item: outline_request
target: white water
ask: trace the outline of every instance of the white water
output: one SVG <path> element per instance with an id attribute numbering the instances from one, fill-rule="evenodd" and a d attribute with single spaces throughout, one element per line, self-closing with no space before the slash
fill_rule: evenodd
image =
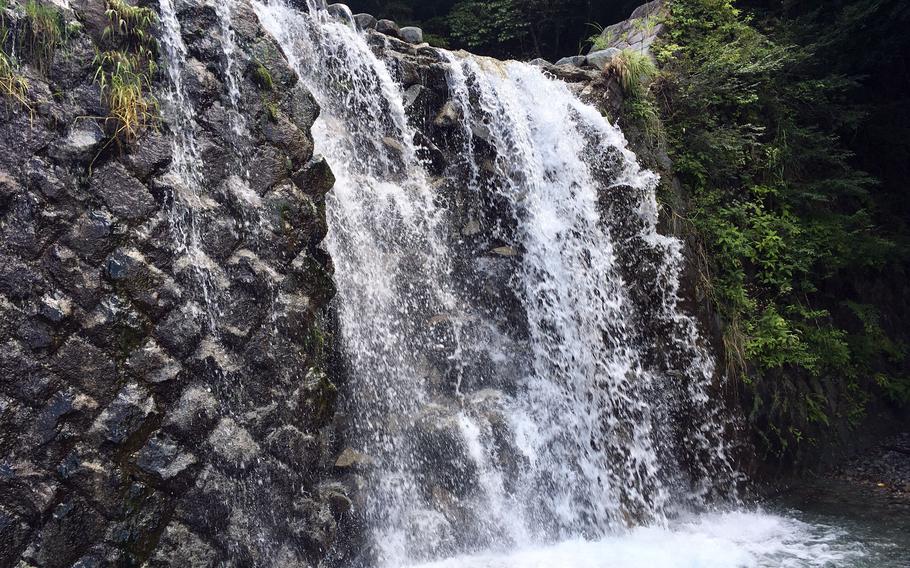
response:
<path id="1" fill-rule="evenodd" d="M 796 520 L 759 513 L 736 512 L 723 514 L 716 513 L 681 519 L 666 527 L 639 527 L 626 534 L 610 536 L 599 541 L 569 540 L 550 547 L 529 548 L 506 554 L 485 554 L 473 556 L 462 556 L 414 566 L 413 568 L 748 568 L 817 568 L 847 565 L 864 557 L 863 548 L 845 539 L 843 532 L 833 527 L 815 526 Z"/>
<path id="2" fill-rule="evenodd" d="M 349 442 L 371 458 L 363 511 L 371 548 L 360 561 L 385 567 L 464 568 L 748 567 L 849 565 L 864 552 L 836 530 L 770 514 L 739 511 L 724 412 L 710 394 L 716 371 L 693 320 L 678 308 L 681 243 L 657 233 L 656 177 L 639 168 L 618 129 L 534 67 L 445 53 L 452 104 L 457 107 L 463 161 L 435 180 L 420 160 L 402 89 L 359 32 L 311 7 L 312 15 L 297 12 L 279 0 L 254 4 L 258 15 L 323 109 L 313 137 L 338 179 L 327 201 L 330 232 L 326 244 L 335 263 L 341 340 L 348 374 L 347 395 L 352 422 Z M 483 211 L 477 224 L 498 247 L 469 260 L 480 281 L 462 277 L 454 260 L 464 253 L 444 196 L 455 187 L 480 203 L 497 201 L 497 212 Z M 483 275 L 504 273 L 520 306 L 521 324 L 507 322 L 505 304 L 478 299 Z M 485 165 L 475 155 L 479 147 L 491 148 L 495 157 Z"/>

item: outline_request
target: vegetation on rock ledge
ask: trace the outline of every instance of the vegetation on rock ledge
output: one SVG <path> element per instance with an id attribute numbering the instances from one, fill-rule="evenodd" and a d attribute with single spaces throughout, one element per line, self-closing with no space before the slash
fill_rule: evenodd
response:
<path id="1" fill-rule="evenodd" d="M 109 116 L 105 119 L 106 123 L 113 123 L 113 138 L 128 142 L 134 141 L 142 131 L 156 123 L 158 118 L 158 101 L 152 93 L 152 82 L 157 73 L 157 43 L 150 29 L 157 21 L 157 14 L 150 8 L 133 6 L 121 0 L 105 0 L 110 24 L 105 31 L 106 50 L 98 53 L 95 60 L 97 68 L 95 79 L 100 85 L 103 98 L 109 110 Z"/>

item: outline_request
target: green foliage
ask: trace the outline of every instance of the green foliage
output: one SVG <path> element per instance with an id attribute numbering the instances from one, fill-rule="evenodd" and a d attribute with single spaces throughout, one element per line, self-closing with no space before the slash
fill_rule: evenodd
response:
<path id="1" fill-rule="evenodd" d="M 455 5 L 448 17 L 451 36 L 457 41 L 470 49 L 488 51 L 498 46 L 520 44 L 529 35 L 529 24 L 522 16 L 521 2 L 517 0 L 463 0 Z"/>
<path id="2" fill-rule="evenodd" d="M 813 430 L 830 425 L 836 418 L 857 422 L 873 389 L 884 388 L 900 398 L 907 383 L 893 378 L 879 362 L 888 352 L 895 360 L 906 358 L 881 329 L 866 326 L 859 335 L 851 333 L 840 311 L 841 293 L 833 291 L 838 278 L 883 266 L 894 252 L 895 244 L 876 232 L 872 219 L 871 177 L 853 167 L 840 135 L 853 129 L 861 115 L 842 102 L 856 83 L 846 77 L 810 71 L 814 52 L 765 34 L 729 0 L 670 0 L 667 32 L 655 50 L 665 78 L 660 81 L 658 100 L 662 101 L 670 153 L 688 198 L 688 216 L 696 249 L 703 250 L 702 288 L 713 301 L 723 321 L 728 370 L 750 385 L 754 420 L 769 449 L 779 454 L 796 450 L 800 440 L 811 439 Z"/>
<path id="3" fill-rule="evenodd" d="M 104 39 L 109 49 L 98 53 L 94 63 L 96 67 L 95 81 L 100 85 L 103 99 L 109 111 L 105 121 L 117 142 L 134 142 L 144 130 L 158 122 L 159 104 L 152 92 L 152 82 L 158 71 L 156 60 L 157 44 L 150 28 L 157 23 L 157 16 L 153 10 L 128 4 L 122 0 L 106 0 L 106 14 L 111 24 L 104 30 Z"/>
<path id="4" fill-rule="evenodd" d="M 57 48 L 64 42 L 65 28 L 62 15 L 56 7 L 34 0 L 30 0 L 25 4 L 26 26 L 25 40 L 22 47 L 28 53 L 40 71 L 45 74 L 48 72 Z"/>

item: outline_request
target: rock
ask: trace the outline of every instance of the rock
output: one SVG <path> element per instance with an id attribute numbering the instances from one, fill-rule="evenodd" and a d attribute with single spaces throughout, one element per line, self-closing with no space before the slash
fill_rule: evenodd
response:
<path id="1" fill-rule="evenodd" d="M 204 316 L 203 310 L 194 302 L 190 302 L 180 307 L 175 309 L 159 323 L 156 329 L 156 336 L 159 343 L 180 359 L 187 357 L 196 347 L 202 336 L 202 320 Z"/>
<path id="2" fill-rule="evenodd" d="M 78 122 L 69 132 L 66 138 L 62 140 L 57 151 L 57 156 L 82 162 L 87 162 L 94 158 L 100 150 L 105 139 L 104 134 L 96 122 L 86 120 Z"/>
<path id="3" fill-rule="evenodd" d="M 176 521 L 172 521 L 165 530 L 160 543 L 153 555 L 144 566 L 148 568 L 165 568 L 179 566 L 183 568 L 212 568 L 218 564 L 215 551 L 199 536 L 193 533 L 184 525 Z"/>
<path id="4" fill-rule="evenodd" d="M 222 84 L 214 74 L 208 70 L 207 66 L 196 58 L 189 58 L 186 63 L 185 68 L 185 85 L 188 96 L 197 103 L 198 107 L 203 109 L 207 108 L 218 99 L 222 90 Z"/>
<path id="5" fill-rule="evenodd" d="M 377 21 L 375 30 L 379 33 L 399 39 L 401 39 L 401 31 L 398 25 L 393 21 L 386 19 L 382 19 Z"/>
<path id="6" fill-rule="evenodd" d="M 262 130 L 265 137 L 290 158 L 291 169 L 299 167 L 312 157 L 314 145 L 312 138 L 297 126 L 286 116 L 281 111 L 272 113 L 264 124 Z"/>
<path id="7" fill-rule="evenodd" d="M 419 44 L 423 43 L 423 31 L 421 28 L 412 26 L 401 27 L 399 31 L 401 39 L 412 44 Z"/>
<path id="8" fill-rule="evenodd" d="M 137 460 L 137 464 L 142 470 L 155 475 L 164 480 L 172 479 L 197 462 L 196 458 L 192 453 L 182 451 L 174 441 L 165 435 L 160 434 L 151 438 L 139 452 Z"/>
<path id="9" fill-rule="evenodd" d="M 335 177 L 327 161 L 321 156 L 315 156 L 301 169 L 292 176 L 292 179 L 299 189 L 308 195 L 315 197 L 319 197 L 323 196 L 331 190 L 335 183 Z"/>
<path id="10" fill-rule="evenodd" d="M 132 352 L 126 362 L 126 367 L 139 378 L 153 384 L 162 383 L 174 380 L 182 370 L 181 365 L 165 353 L 153 339 L 148 338 L 143 345 Z"/>
<path id="11" fill-rule="evenodd" d="M 614 48 L 610 48 L 601 50 L 590 53 L 587 56 L 588 63 L 603 71 L 612 61 L 615 57 L 621 53 L 621 50 Z"/>
<path id="12" fill-rule="evenodd" d="M 95 263 L 102 258 L 113 248 L 116 226 L 116 219 L 105 210 L 99 209 L 83 215 L 77 219 L 73 226 L 63 239 L 65 243 L 87 260 Z"/>
<path id="13" fill-rule="evenodd" d="M 136 383 L 130 383 L 121 390 L 107 408 L 105 408 L 95 421 L 92 427 L 93 432 L 101 435 L 106 440 L 118 445 L 124 442 L 142 426 L 146 419 L 155 411 L 156 405 L 153 397 Z"/>
<path id="14" fill-rule="evenodd" d="M 183 435 L 200 434 L 206 432 L 213 426 L 218 415 L 218 402 L 208 389 L 199 385 L 193 385 L 184 390 L 180 398 L 172 408 L 165 420 L 165 426 Z"/>
<path id="15" fill-rule="evenodd" d="M 462 113 L 458 106 L 451 100 L 445 103 L 442 108 L 434 119 L 433 124 L 439 127 L 449 128 L 454 127 L 460 124 L 462 119 Z"/>
<path id="16" fill-rule="evenodd" d="M 43 266 L 56 280 L 60 286 L 84 308 L 90 309 L 100 300 L 101 294 L 100 290 L 101 284 L 100 271 L 81 261 L 71 249 L 54 243 L 46 252 L 42 262 Z"/>
<path id="17" fill-rule="evenodd" d="M 557 61 L 554 65 L 561 66 L 566 66 L 583 67 L 587 62 L 586 56 L 576 55 L 578 56 L 565 57 Z"/>
<path id="18" fill-rule="evenodd" d="M 53 323 L 57 324 L 62 322 L 73 313 L 73 303 L 71 299 L 58 291 L 45 294 L 39 301 L 38 306 L 38 314 Z"/>
<path id="19" fill-rule="evenodd" d="M 280 460 L 291 466 L 302 463 L 309 463 L 317 456 L 319 448 L 319 442 L 316 437 L 304 433 L 294 426 L 286 425 L 278 428 L 266 437 L 265 444 L 267 451 Z"/>
<path id="20" fill-rule="evenodd" d="M 240 467 L 245 467 L 260 451 L 259 446 L 247 431 L 230 418 L 222 418 L 216 427 L 208 437 L 208 441 L 215 451 L 225 459 Z"/>
<path id="21" fill-rule="evenodd" d="M 145 133 L 138 143 L 132 146 L 130 154 L 125 158 L 129 167 L 138 178 L 144 180 L 154 174 L 161 172 L 171 163 L 173 150 L 171 142 L 159 133 L 153 131 Z"/>
<path id="22" fill-rule="evenodd" d="M 104 519 L 82 497 L 70 496 L 57 505 L 48 521 L 40 530 L 21 558 L 38 566 L 61 567 L 71 566 L 80 556 L 82 551 L 102 537 L 104 533 L 103 525 Z"/>
<path id="23" fill-rule="evenodd" d="M 377 23 L 377 19 L 373 16 L 369 14 L 364 13 L 360 13 L 353 16 L 355 24 L 359 30 L 372 30 L 376 29 Z"/>
<path id="24" fill-rule="evenodd" d="M 10 338 L 0 344 L 0 388 L 11 396 L 33 403 L 43 401 L 57 389 L 59 384 L 59 379 L 47 366 L 36 360 L 19 342 Z"/>
<path id="25" fill-rule="evenodd" d="M 71 388 L 66 390 L 55 393 L 38 415 L 34 422 L 34 433 L 39 444 L 46 444 L 57 436 L 59 425 L 62 419 L 71 415 L 93 413 L 98 405 L 93 399 Z"/>
<path id="26" fill-rule="evenodd" d="M 500 246 L 502 247 L 493 248 L 491 252 L 496 255 L 504 257 L 512 257 L 517 256 L 517 252 L 515 248 L 510 246 Z"/>
<path id="27" fill-rule="evenodd" d="M 347 5 L 340 3 L 335 3 L 327 6 L 326 9 L 332 16 L 346 23 L 353 21 L 353 16 L 351 10 Z"/>
<path id="28" fill-rule="evenodd" d="M 533 66 L 544 67 L 552 64 L 550 62 L 544 59 L 540 58 L 536 58 L 528 62 L 530 66 L 531 65 Z"/>
<path id="29" fill-rule="evenodd" d="M 108 401 L 118 389 L 116 368 L 114 362 L 102 351 L 78 336 L 71 336 L 57 352 L 51 360 L 51 365 L 60 377 L 72 384 L 78 385 L 98 400 Z"/>
<path id="30" fill-rule="evenodd" d="M 137 179 L 130 174 L 122 164 L 115 162 L 106 165 L 96 171 L 92 178 L 91 187 L 93 192 L 98 195 L 113 214 L 128 221 L 133 221 L 145 218 L 155 210 L 156 203 L 146 187 Z"/>
<path id="31" fill-rule="evenodd" d="M 350 448 L 345 448 L 335 461 L 335 467 L 341 469 L 350 469 L 363 470 L 373 465 L 374 461 L 371 457 L 367 455 Z"/>

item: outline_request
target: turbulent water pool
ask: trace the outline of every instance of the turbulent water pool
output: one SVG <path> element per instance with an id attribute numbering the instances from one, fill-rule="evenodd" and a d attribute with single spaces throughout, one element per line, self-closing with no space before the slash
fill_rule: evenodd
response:
<path id="1" fill-rule="evenodd" d="M 728 513 L 715 513 L 679 520 L 666 527 L 638 527 L 628 533 L 595 541 L 573 540 L 551 546 L 500 553 L 465 556 L 414 566 L 421 568 L 710 568 L 759 567 L 765 568 L 856 567 L 906 568 L 910 564 L 905 543 L 875 536 L 875 527 L 852 523 L 825 524 L 839 519 L 818 519 L 795 512 L 781 514 L 739 511 Z"/>
<path id="2" fill-rule="evenodd" d="M 663 527 L 637 527 L 628 532 L 595 541 L 571 540 L 550 546 L 525 548 L 521 550 L 459 557 L 418 565 L 409 568 L 823 568 L 910 568 L 910 501 L 881 491 L 845 483 L 824 481 L 798 488 L 761 508 L 684 517 Z"/>

